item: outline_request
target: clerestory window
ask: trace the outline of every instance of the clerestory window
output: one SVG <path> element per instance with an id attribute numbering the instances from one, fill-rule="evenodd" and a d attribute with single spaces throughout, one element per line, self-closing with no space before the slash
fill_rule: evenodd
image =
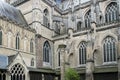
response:
<path id="1" fill-rule="evenodd" d="M 119 17 L 117 16 L 119 16 L 118 12 L 118 8 L 117 3 L 113 2 L 109 4 L 106 9 L 105 13 L 105 17 L 106 23 L 108 23 L 112 22 L 117 21 Z"/>
<path id="2" fill-rule="evenodd" d="M 85 20 L 85 27 L 86 29 L 90 29 L 91 27 L 91 11 L 89 10 L 86 14 L 84 18 Z"/>

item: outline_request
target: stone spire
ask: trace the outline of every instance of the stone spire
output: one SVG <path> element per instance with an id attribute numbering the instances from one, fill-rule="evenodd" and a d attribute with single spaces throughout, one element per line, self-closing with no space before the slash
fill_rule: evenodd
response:
<path id="1" fill-rule="evenodd" d="M 80 19 L 82 16 L 81 5 L 81 0 L 79 0 L 79 4 L 80 10 L 79 11 L 80 15 Z"/>
<path id="2" fill-rule="evenodd" d="M 74 4 L 73 0 L 68 0 L 70 1 L 71 11 L 69 15 L 69 19 L 68 19 L 70 23 L 69 26 L 69 28 L 72 28 L 72 30 L 75 25 L 75 21 L 73 20 L 75 20 L 74 9 Z"/>
<path id="3" fill-rule="evenodd" d="M 96 22 L 96 15 L 95 10 L 96 4 L 96 0 L 91 0 L 91 22 Z"/>
<path id="4" fill-rule="evenodd" d="M 75 20 L 75 14 L 74 13 L 75 9 L 74 0 L 70 0 L 71 2 L 71 19 L 73 23 Z M 74 26 L 73 25 L 73 27 L 74 27 Z"/>
<path id="5" fill-rule="evenodd" d="M 87 53 L 87 57 L 86 66 L 87 64 L 86 69 L 86 80 L 94 80 L 93 71 L 94 73 L 94 57 L 93 59 L 94 55 L 95 49 L 94 50 L 95 44 L 94 46 L 95 40 L 94 38 L 96 37 L 96 10 L 95 12 L 96 4 L 96 0 L 91 0 L 91 29 L 88 33 L 88 46 L 87 50 L 90 52 Z"/>
<path id="6" fill-rule="evenodd" d="M 102 12 L 100 8 L 100 4 L 98 3 L 101 3 L 97 0 L 95 9 L 96 15 L 96 21 L 99 25 L 100 24 L 104 21 L 102 20 L 103 21 L 100 20 L 103 16 Z M 101 17 L 101 18 L 100 19 L 100 17 Z"/>
<path id="7" fill-rule="evenodd" d="M 40 14 L 39 8 L 40 2 L 37 0 L 32 0 L 32 22 L 34 22 L 32 25 L 32 28 L 34 28 L 38 34 L 40 32 L 39 29 L 39 27 L 37 27 L 41 25 L 35 22 L 40 21 L 39 20 Z"/>

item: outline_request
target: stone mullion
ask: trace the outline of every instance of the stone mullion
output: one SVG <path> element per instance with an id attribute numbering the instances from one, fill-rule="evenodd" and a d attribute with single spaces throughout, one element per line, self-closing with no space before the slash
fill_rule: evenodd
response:
<path id="1" fill-rule="evenodd" d="M 86 64 L 86 80 L 94 80 L 93 72 L 94 70 L 94 57 L 93 59 L 94 55 L 93 55 L 95 50 L 95 46 L 92 44 L 95 42 L 93 42 L 96 35 L 96 17 L 95 8 L 96 0 L 93 0 L 91 6 L 91 29 L 88 35 L 90 35 L 90 40 L 88 40 L 87 51 L 87 57 L 86 61 L 87 59 Z"/>
<path id="2" fill-rule="evenodd" d="M 59 46 L 61 57 L 60 56 L 61 63 L 60 61 L 61 67 L 60 65 L 61 72 L 60 70 L 61 74 L 61 80 L 65 80 L 65 57 L 66 49 L 65 51 L 66 45 L 62 44 L 60 45 Z"/>
<path id="3" fill-rule="evenodd" d="M 120 39 L 118 42 L 118 46 L 117 44 L 118 48 L 118 80 L 120 80 Z"/>

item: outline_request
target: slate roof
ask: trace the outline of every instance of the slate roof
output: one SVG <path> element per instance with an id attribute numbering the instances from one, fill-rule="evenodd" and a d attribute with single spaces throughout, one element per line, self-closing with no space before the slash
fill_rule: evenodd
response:
<path id="1" fill-rule="evenodd" d="M 8 57 L 3 55 L 0 55 L 0 70 L 6 70 L 7 69 L 8 61 Z"/>
<path id="2" fill-rule="evenodd" d="M 5 18 L 12 22 L 13 22 L 20 25 L 27 26 L 28 26 L 28 25 L 21 12 L 19 12 L 21 11 L 17 9 L 11 5 L 2 1 L 0 1 L 0 16 L 1 18 Z"/>

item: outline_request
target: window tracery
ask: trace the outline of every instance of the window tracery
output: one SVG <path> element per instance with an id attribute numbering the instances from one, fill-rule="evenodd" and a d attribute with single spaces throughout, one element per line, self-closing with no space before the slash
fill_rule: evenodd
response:
<path id="1" fill-rule="evenodd" d="M 25 71 L 23 67 L 23 66 L 18 63 L 19 64 L 15 64 L 11 69 L 10 72 L 11 76 L 11 80 L 25 80 L 25 72 L 23 71 Z"/>
<path id="2" fill-rule="evenodd" d="M 111 37 L 107 37 L 104 41 L 103 46 L 104 60 L 104 62 L 112 62 L 116 61 L 116 55 L 117 57 L 116 52 L 116 50 L 115 39 Z"/>
<path id="3" fill-rule="evenodd" d="M 117 3 L 113 2 L 111 4 L 110 3 L 106 9 L 105 15 L 105 19 L 106 23 L 110 23 L 118 20 L 118 14 L 119 16 L 118 12 L 118 8 Z"/>
<path id="4" fill-rule="evenodd" d="M 80 43 L 79 52 L 79 63 L 80 65 L 85 64 L 86 64 L 86 58 L 87 50 L 86 52 L 87 48 L 86 42 L 82 42 Z"/>

